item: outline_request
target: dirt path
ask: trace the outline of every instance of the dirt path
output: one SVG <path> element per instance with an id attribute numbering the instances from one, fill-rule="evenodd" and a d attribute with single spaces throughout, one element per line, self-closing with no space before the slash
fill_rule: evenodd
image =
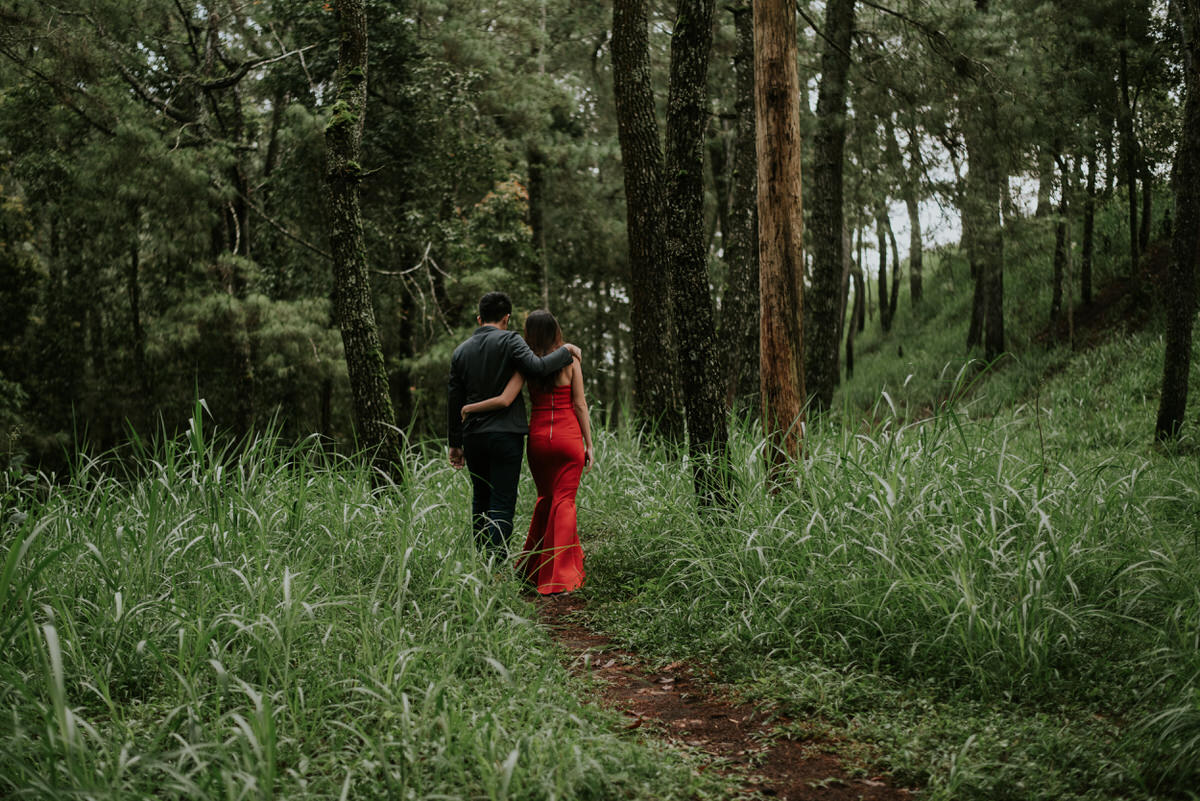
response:
<path id="1" fill-rule="evenodd" d="M 766 796 L 795 801 L 818 799 L 829 801 L 881 801 L 912 800 L 911 791 L 891 785 L 886 777 L 851 777 L 838 756 L 836 745 L 825 739 L 795 740 L 776 735 L 777 727 L 789 721 L 766 715 L 749 704 L 732 704 L 723 688 L 683 661 L 672 664 L 655 673 L 633 653 L 617 648 L 609 639 L 586 628 L 575 613 L 585 608 L 581 597 L 567 595 L 538 600 L 540 619 L 567 653 L 571 669 L 600 679 L 599 704 L 621 710 L 630 718 L 629 728 L 645 727 L 671 744 L 697 749 L 710 756 L 715 769 L 743 775 L 747 793 L 757 791 Z"/>

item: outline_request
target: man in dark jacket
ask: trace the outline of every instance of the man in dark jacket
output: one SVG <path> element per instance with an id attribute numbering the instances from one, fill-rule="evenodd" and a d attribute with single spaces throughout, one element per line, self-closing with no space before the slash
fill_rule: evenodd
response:
<path id="1" fill-rule="evenodd" d="M 456 468 L 468 467 L 473 489 L 472 512 L 473 530 L 477 545 L 502 558 L 507 557 L 507 545 L 512 531 L 525 436 L 528 432 L 524 401 L 521 395 L 507 408 L 471 415 L 465 423 L 460 419 L 463 405 L 500 395 L 516 369 L 530 377 L 548 376 L 567 366 L 579 351 L 574 345 L 566 345 L 543 357 L 535 355 L 518 332 L 508 330 L 512 307 L 511 300 L 504 292 L 490 292 L 480 299 L 477 330 L 453 352 L 448 385 L 448 439 L 450 464 Z"/>

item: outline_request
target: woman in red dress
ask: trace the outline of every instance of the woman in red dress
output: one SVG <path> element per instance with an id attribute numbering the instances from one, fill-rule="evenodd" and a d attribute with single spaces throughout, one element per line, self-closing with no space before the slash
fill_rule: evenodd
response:
<path id="1" fill-rule="evenodd" d="M 543 379 L 530 379 L 531 414 L 527 450 L 530 468 L 538 493 L 528 535 L 516 568 L 544 595 L 574 591 L 584 583 L 583 555 L 577 532 L 576 494 L 582 474 L 592 466 L 594 455 L 587 402 L 584 395 L 581 362 L 577 359 L 557 374 Z M 560 327 L 550 311 L 538 310 L 527 315 L 524 332 L 525 340 L 536 354 L 543 355 L 561 346 L 563 339 Z M 514 401 L 526 379 L 516 371 L 501 395 L 462 407 L 464 415 L 506 407 Z"/>

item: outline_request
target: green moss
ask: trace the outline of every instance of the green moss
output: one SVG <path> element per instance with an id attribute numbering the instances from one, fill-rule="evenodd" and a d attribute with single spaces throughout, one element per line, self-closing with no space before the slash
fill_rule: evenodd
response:
<path id="1" fill-rule="evenodd" d="M 356 124 L 358 118 L 347 101 L 343 99 L 339 99 L 333 105 L 331 115 L 326 127 L 327 131 L 333 129 L 343 126 Z"/>

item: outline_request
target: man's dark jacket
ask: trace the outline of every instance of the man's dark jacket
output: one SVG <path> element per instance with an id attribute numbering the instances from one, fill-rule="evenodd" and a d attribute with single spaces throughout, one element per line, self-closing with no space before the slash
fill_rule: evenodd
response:
<path id="1" fill-rule="evenodd" d="M 542 377 L 558 372 L 573 361 L 570 353 L 565 346 L 543 357 L 536 356 L 518 332 L 501 329 L 492 325 L 484 325 L 476 329 L 469 339 L 458 346 L 452 356 L 448 386 L 448 443 L 450 447 L 462 447 L 463 436 L 478 433 L 507 433 L 526 434 L 528 430 L 523 396 L 519 394 L 509 407 L 483 413 L 470 415 L 465 425 L 461 419 L 461 409 L 466 404 L 488 399 L 502 393 L 514 372 L 518 370 L 527 376 Z"/>

